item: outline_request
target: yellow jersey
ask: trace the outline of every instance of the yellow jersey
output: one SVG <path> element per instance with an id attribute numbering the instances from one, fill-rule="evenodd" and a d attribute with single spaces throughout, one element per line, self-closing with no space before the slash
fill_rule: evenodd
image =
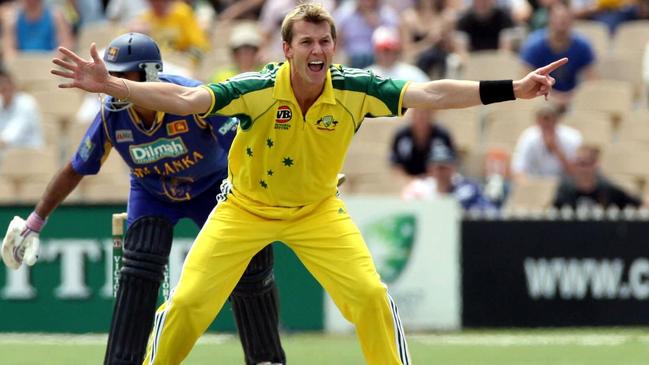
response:
<path id="1" fill-rule="evenodd" d="M 290 81 L 290 64 L 286 62 L 267 64 L 261 72 L 243 73 L 224 82 L 205 85 L 212 95 L 212 105 L 206 115 L 219 114 L 239 117 L 240 123 L 229 154 L 229 177 L 232 195 L 260 209 L 251 208 L 256 212 L 269 217 L 277 216 L 277 210 L 264 208 L 297 208 L 312 204 L 336 194 L 337 175 L 343 165 L 345 156 L 352 138 L 366 117 L 398 116 L 403 113 L 402 100 L 408 82 L 379 77 L 370 71 L 344 67 L 339 65 L 330 65 L 322 93 L 305 114 L 300 109 L 293 92 Z"/>
<path id="2" fill-rule="evenodd" d="M 140 15 L 140 20 L 150 26 L 150 34 L 163 49 L 179 52 L 187 52 L 191 53 L 202 52 L 206 52 L 209 48 L 209 41 L 200 26 L 191 7 L 184 1 L 177 0 L 172 2 L 170 11 L 163 17 L 159 17 L 154 14 L 152 10 L 147 10 Z"/>

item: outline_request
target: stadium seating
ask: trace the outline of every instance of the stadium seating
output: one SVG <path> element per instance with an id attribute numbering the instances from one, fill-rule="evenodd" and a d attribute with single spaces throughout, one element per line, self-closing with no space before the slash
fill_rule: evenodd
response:
<path id="1" fill-rule="evenodd" d="M 629 50 L 623 50 L 610 53 L 598 59 L 596 66 L 596 73 L 599 78 L 603 80 L 615 80 L 627 82 L 632 85 L 633 95 L 633 106 L 647 104 L 646 88 L 642 76 L 642 58 L 638 56 L 637 52 Z"/>
<path id="2" fill-rule="evenodd" d="M 633 86 L 628 82 L 620 80 L 589 80 L 581 83 L 579 87 L 576 89 L 572 103 L 572 108 L 576 110 L 589 110 L 600 111 L 608 113 L 612 121 L 617 124 L 623 119 L 625 115 L 633 107 Z"/>
<path id="3" fill-rule="evenodd" d="M 501 110 L 489 110 L 485 115 L 484 120 L 484 145 L 489 146 L 500 145 L 508 150 L 512 150 L 521 134 L 524 130 L 535 123 L 535 115 L 534 110 L 514 110 L 508 111 L 503 109 Z"/>
<path id="4" fill-rule="evenodd" d="M 481 137 L 480 112 L 481 108 L 475 107 L 474 108 L 462 109 L 440 110 L 436 112 L 435 119 L 439 125 L 445 127 L 451 135 L 458 149 L 463 153 L 478 148 Z"/>
<path id="5" fill-rule="evenodd" d="M 573 29 L 588 39 L 591 43 L 595 51 L 596 57 L 598 60 L 607 55 L 610 50 L 610 40 L 608 28 L 603 22 L 592 20 L 576 20 L 573 24 Z"/>
<path id="6" fill-rule="evenodd" d="M 558 184 L 558 179 L 554 178 L 538 178 L 534 179 L 529 179 L 525 181 L 514 183 L 509 197 L 505 205 L 504 210 L 512 214 L 535 212 L 539 212 L 550 207 Z"/>
<path id="7" fill-rule="evenodd" d="M 99 174 L 85 177 L 80 184 L 79 189 L 83 197 L 84 201 L 95 203 L 122 202 L 127 199 L 130 186 L 130 179 L 128 173 L 128 168 L 119 155 L 119 154 L 112 150 L 108 157 L 103 163 Z"/>
<path id="8" fill-rule="evenodd" d="M 604 173 L 613 175 L 616 174 L 630 175 L 645 179 L 647 175 L 647 161 L 649 161 L 649 150 L 643 147 L 639 148 L 637 144 L 626 144 L 624 145 L 614 144 L 603 150 L 601 164 Z"/>
<path id="9" fill-rule="evenodd" d="M 644 147 L 649 149 L 649 110 L 645 109 L 638 109 L 632 111 L 626 115 L 626 117 L 619 126 L 616 136 L 616 143 L 622 145 L 627 145 L 635 143 L 646 144 Z"/>
<path id="10" fill-rule="evenodd" d="M 18 53 L 15 57 L 5 60 L 5 65 L 11 73 L 19 87 L 23 90 L 29 91 L 36 90 L 41 90 L 44 88 L 50 89 L 49 85 L 54 84 L 55 78 L 50 74 L 50 70 L 53 66 L 52 59 L 55 55 L 54 53 L 44 52 L 35 52 L 33 53 Z"/>
<path id="11" fill-rule="evenodd" d="M 612 48 L 614 52 L 627 51 L 635 51 L 640 53 L 644 53 L 644 48 L 649 40 L 649 20 L 636 20 L 638 21 L 633 21 L 621 23 L 612 39 Z"/>
<path id="12" fill-rule="evenodd" d="M 585 109 L 578 109 L 570 112 L 565 115 L 562 120 L 566 124 L 580 131 L 584 142 L 598 145 L 603 147 L 609 145 L 613 139 L 613 135 L 614 125 L 607 113 L 601 111 Z"/>
<path id="13" fill-rule="evenodd" d="M 108 21 L 101 21 L 99 22 L 94 22 L 87 24 L 80 28 L 77 40 L 77 48 L 81 54 L 87 53 L 88 50 L 92 42 L 96 43 L 98 51 L 107 47 L 111 40 L 122 33 L 120 27 Z"/>
<path id="14" fill-rule="evenodd" d="M 62 129 L 66 129 L 66 124 L 72 121 L 78 109 L 81 104 L 83 93 L 77 90 L 69 89 L 57 89 L 56 91 L 52 90 L 36 90 L 29 92 L 36 100 L 39 106 L 41 113 L 46 114 L 52 117 L 60 124 Z"/>
<path id="15" fill-rule="evenodd" d="M 523 74 L 523 66 L 517 55 L 513 53 L 504 51 L 480 51 L 470 53 L 465 66 L 463 74 L 463 78 L 469 80 L 502 79 L 517 79 Z"/>

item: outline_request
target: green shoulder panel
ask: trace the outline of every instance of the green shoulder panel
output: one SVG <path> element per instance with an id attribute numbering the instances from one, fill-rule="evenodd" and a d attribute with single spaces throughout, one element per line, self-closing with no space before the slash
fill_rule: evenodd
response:
<path id="1" fill-rule="evenodd" d="M 215 103 L 211 112 L 214 113 L 227 106 L 234 100 L 239 98 L 249 93 L 274 87 L 278 64 L 267 64 L 260 72 L 249 72 L 240 74 L 220 83 L 211 83 L 206 86 L 215 94 Z"/>
<path id="2" fill-rule="evenodd" d="M 339 65 L 332 65 L 330 69 L 332 77 L 332 82 L 334 89 L 364 93 L 377 99 L 383 102 L 393 115 L 399 115 L 400 100 L 402 91 L 407 82 L 404 80 L 395 80 L 381 77 L 368 70 L 349 68 Z"/>

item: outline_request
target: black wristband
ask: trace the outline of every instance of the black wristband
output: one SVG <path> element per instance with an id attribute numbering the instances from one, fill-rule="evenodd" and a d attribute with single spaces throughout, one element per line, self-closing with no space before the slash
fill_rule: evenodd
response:
<path id="1" fill-rule="evenodd" d="M 494 80 L 492 81 L 480 81 L 479 86 L 479 93 L 481 102 L 485 105 L 493 103 L 511 100 L 515 100 L 516 98 L 514 94 L 513 85 L 513 80 Z"/>

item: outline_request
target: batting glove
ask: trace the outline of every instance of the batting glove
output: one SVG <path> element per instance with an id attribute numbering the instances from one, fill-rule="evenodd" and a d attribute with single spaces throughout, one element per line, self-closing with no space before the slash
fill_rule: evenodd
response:
<path id="1" fill-rule="evenodd" d="M 8 267 L 12 269 L 17 270 L 23 262 L 30 266 L 34 265 L 38 258 L 40 241 L 39 236 L 41 230 L 45 224 L 45 220 L 33 212 L 26 221 L 16 215 L 10 223 L 6 234 L 2 243 L 2 256 L 3 260 Z"/>

